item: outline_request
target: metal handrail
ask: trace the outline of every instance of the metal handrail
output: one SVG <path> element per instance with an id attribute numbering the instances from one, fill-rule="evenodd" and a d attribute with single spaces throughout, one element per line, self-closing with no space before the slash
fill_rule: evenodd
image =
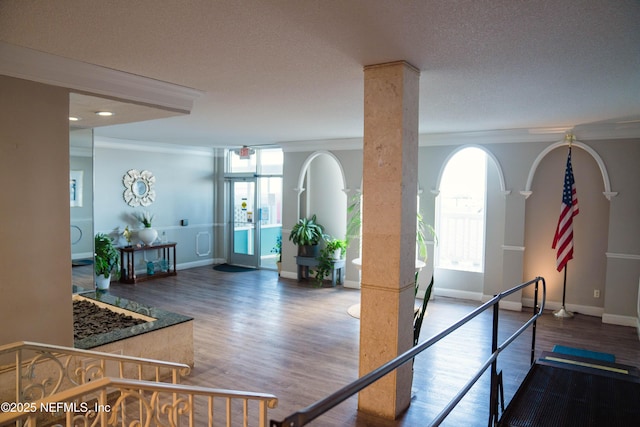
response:
<path id="1" fill-rule="evenodd" d="M 29 426 L 37 426 L 42 415 L 60 415 L 65 421 L 59 421 L 66 426 L 85 425 L 109 426 L 130 425 L 182 425 L 182 420 L 187 425 L 192 426 L 232 425 L 232 416 L 237 414 L 244 426 L 251 425 L 250 416 L 256 414 L 258 426 L 267 427 L 267 410 L 277 407 L 277 397 L 271 394 L 240 391 L 138 380 L 105 377 L 29 403 L 19 405 L 11 412 L 0 413 L 0 426 L 6 426 L 21 422 Z M 258 405 L 253 411 L 249 406 L 250 402 Z M 49 425 L 50 419 L 44 419 L 43 424 Z M 220 400 L 221 404 L 216 406 L 214 400 Z"/>
<path id="2" fill-rule="evenodd" d="M 0 346 L 0 355 L 16 352 L 22 350 L 29 350 L 37 352 L 54 352 L 60 354 L 82 356 L 92 358 L 99 358 L 107 360 L 134 362 L 140 362 L 149 365 L 161 367 L 165 367 L 179 370 L 182 376 L 188 375 L 190 371 L 189 365 L 182 363 L 164 361 L 160 360 L 108 353 L 62 346 L 25 341 L 20 341 Z"/>
<path id="3" fill-rule="evenodd" d="M 535 325 L 537 318 L 541 316 L 543 312 L 546 298 L 546 282 L 541 276 L 516 286 L 495 296 L 465 316 L 460 320 L 436 335 L 409 350 L 330 395 L 288 416 L 281 421 L 271 420 L 270 427 L 301 427 L 333 408 L 391 372 L 413 359 L 419 354 L 473 319 L 492 306 L 494 310 L 494 323 L 492 337 L 492 354 L 477 373 L 450 402 L 438 416 L 428 425 L 435 426 L 440 424 L 466 394 L 488 368 L 492 366 L 490 422 L 497 421 L 497 375 L 496 371 L 497 356 L 501 352 L 531 325 L 533 326 L 531 357 L 531 363 L 533 363 L 535 344 Z M 504 298 L 535 283 L 534 308 L 534 315 L 501 345 L 497 347 L 497 321 L 498 303 Z M 538 307 L 538 282 L 542 282 L 543 290 L 542 304 Z"/>
<path id="4" fill-rule="evenodd" d="M 15 355 L 14 364 L 0 368 L 0 374 L 8 374 L 15 370 L 15 402 L 23 402 L 55 394 L 67 388 L 72 387 L 107 376 L 132 377 L 139 380 L 150 379 L 158 381 L 170 376 L 169 381 L 175 384 L 190 373 L 191 367 L 187 364 L 80 349 L 62 346 L 23 341 L 0 346 L 0 358 L 4 355 Z M 39 365 L 43 367 L 41 378 L 37 373 Z M 117 372 L 109 375 L 108 371 Z"/>

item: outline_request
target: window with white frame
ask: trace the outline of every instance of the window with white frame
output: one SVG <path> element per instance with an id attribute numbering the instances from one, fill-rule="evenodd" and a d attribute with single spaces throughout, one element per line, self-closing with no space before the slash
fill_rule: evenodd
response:
<path id="1" fill-rule="evenodd" d="M 436 226 L 438 237 L 438 244 L 436 248 L 436 264 L 438 268 L 476 272 L 482 272 L 484 264 L 486 181 L 487 156 L 483 150 L 475 147 L 469 147 L 461 150 L 449 159 L 444 169 L 440 184 L 436 207 Z"/>

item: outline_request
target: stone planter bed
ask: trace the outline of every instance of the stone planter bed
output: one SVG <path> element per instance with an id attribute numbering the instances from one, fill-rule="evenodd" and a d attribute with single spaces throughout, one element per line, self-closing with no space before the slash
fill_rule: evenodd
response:
<path id="1" fill-rule="evenodd" d="M 74 307 L 74 348 L 108 352 L 114 352 L 131 356 L 185 363 L 193 366 L 194 361 L 193 340 L 193 318 L 117 297 L 103 291 L 84 291 L 79 289 L 73 296 L 74 306 L 78 307 L 77 315 Z"/>

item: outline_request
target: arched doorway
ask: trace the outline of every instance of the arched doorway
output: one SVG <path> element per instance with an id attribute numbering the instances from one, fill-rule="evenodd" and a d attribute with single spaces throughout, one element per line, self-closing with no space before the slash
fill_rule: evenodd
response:
<path id="1" fill-rule="evenodd" d="M 345 178 L 341 163 L 337 157 L 328 151 L 318 151 L 309 156 L 305 161 L 301 169 L 298 182 L 298 218 L 310 217 L 315 214 L 318 222 L 325 227 L 325 233 L 338 238 L 344 238 L 346 230 L 347 197 L 345 191 Z"/>

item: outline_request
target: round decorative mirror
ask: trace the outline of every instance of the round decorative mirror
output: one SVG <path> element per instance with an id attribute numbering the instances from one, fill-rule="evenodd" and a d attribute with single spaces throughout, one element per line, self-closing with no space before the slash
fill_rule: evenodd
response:
<path id="1" fill-rule="evenodd" d="M 123 195 L 125 202 L 132 207 L 144 206 L 148 206 L 154 202 L 155 198 L 155 190 L 153 189 L 155 182 L 155 178 L 152 173 L 146 170 L 140 171 L 131 168 L 123 177 L 123 184 L 125 188 Z"/>

